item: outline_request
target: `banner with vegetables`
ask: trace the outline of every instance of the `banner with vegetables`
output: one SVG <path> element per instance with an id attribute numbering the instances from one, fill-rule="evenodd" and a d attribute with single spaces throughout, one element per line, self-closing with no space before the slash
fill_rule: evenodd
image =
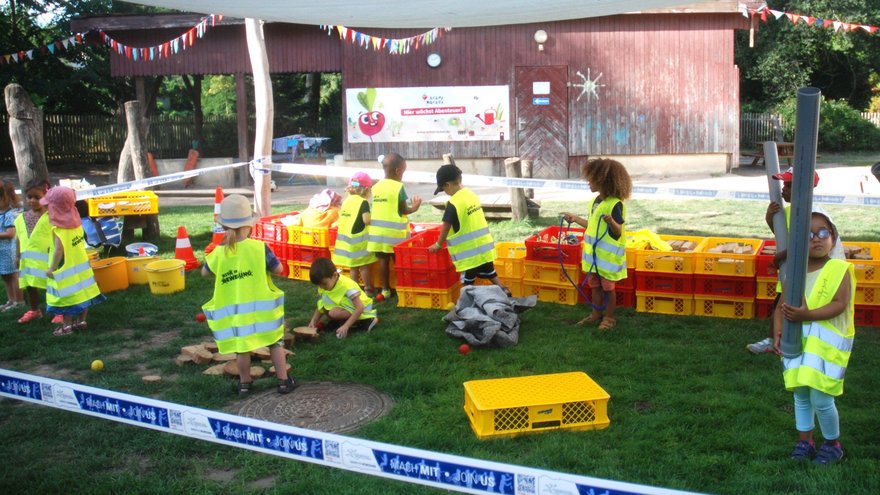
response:
<path id="1" fill-rule="evenodd" d="M 456 141 L 473 141 L 506 140 L 511 139 L 509 123 L 509 86 L 457 86 L 453 87 L 367 88 L 355 88 L 346 90 L 348 143 L 391 142 Z"/>

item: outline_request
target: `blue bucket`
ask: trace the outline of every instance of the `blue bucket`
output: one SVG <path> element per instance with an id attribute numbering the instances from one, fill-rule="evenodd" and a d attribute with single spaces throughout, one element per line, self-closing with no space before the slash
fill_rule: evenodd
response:
<path id="1" fill-rule="evenodd" d="M 148 257 L 156 255 L 158 251 L 158 247 L 154 244 L 143 242 L 139 242 L 126 245 L 126 251 L 127 257 L 131 257 L 146 256 Z M 142 249 L 143 253 L 140 253 Z"/>

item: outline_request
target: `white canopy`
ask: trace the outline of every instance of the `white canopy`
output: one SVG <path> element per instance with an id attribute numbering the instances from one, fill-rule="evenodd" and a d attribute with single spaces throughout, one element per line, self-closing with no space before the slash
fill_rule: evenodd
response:
<path id="1" fill-rule="evenodd" d="M 170 8 L 182 11 L 209 14 L 220 14 L 231 17 L 260 19 L 267 21 L 286 22 L 311 25 L 342 25 L 351 27 L 412 28 L 465 27 L 520 24 L 603 16 L 676 6 L 691 2 L 684 0 L 506 0 L 502 1 L 458 0 L 249 0 L 131 0 L 139 4 Z M 701 4 L 731 4 L 730 0 L 713 0 Z"/>

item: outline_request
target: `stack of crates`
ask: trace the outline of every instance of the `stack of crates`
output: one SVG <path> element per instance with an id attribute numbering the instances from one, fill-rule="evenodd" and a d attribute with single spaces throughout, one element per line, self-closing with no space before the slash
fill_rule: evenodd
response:
<path id="1" fill-rule="evenodd" d="M 778 271 L 773 261 L 776 248 L 776 240 L 764 240 L 761 244 L 758 252 L 756 256 L 756 292 L 755 296 L 756 314 L 756 318 L 767 318 L 771 316 L 774 301 L 777 293 Z"/>
<path id="2" fill-rule="evenodd" d="M 694 314 L 700 316 L 708 316 L 744 319 L 750 319 L 755 316 L 756 270 L 756 258 L 762 244 L 761 240 L 754 239 L 710 237 L 695 251 L 694 288 Z M 708 251 L 724 244 L 740 246 L 746 251 L 742 253 L 716 252 Z"/>
<path id="3" fill-rule="evenodd" d="M 288 250 L 288 233 L 287 226 L 283 223 L 283 219 L 295 216 L 300 213 L 296 211 L 292 211 L 264 217 L 256 221 L 252 229 L 250 237 L 265 242 L 272 251 L 281 262 L 284 269 L 281 275 L 287 277 L 289 274 L 289 266 L 290 254 Z"/>
<path id="4" fill-rule="evenodd" d="M 326 227 L 305 227 L 298 225 L 290 225 L 286 227 L 287 233 L 287 245 L 289 272 L 289 278 L 309 281 L 309 269 L 313 262 L 319 258 L 331 259 L 331 253 L 330 249 L 335 243 L 337 229 Z"/>
<path id="5" fill-rule="evenodd" d="M 426 230 L 394 246 L 397 280 L 398 306 L 431 309 L 446 309 L 450 303 L 454 304 L 458 299 L 461 286 L 459 275 L 456 271 L 446 247 L 442 248 L 433 254 L 427 250 L 439 240 L 440 230 L 435 228 Z"/>
<path id="6" fill-rule="evenodd" d="M 856 282 L 856 289 L 854 297 L 855 311 L 855 324 L 859 326 L 870 326 L 875 327 L 880 326 L 880 243 L 866 242 L 843 242 L 844 250 L 851 251 L 857 248 L 863 254 L 869 255 L 871 259 L 861 259 L 853 258 L 848 260 L 854 267 Z"/>
<path id="7" fill-rule="evenodd" d="M 584 229 L 574 228 L 565 229 L 553 226 L 544 229 L 537 234 L 524 239 L 526 253 L 523 265 L 523 296 L 536 295 L 540 301 L 571 305 L 577 304 L 580 298 L 578 290 L 568 279 L 580 285 L 584 277 L 581 268 L 581 254 Z"/>
<path id="8" fill-rule="evenodd" d="M 694 251 L 664 251 L 641 249 L 635 251 L 635 266 L 637 273 L 635 294 L 636 295 L 636 311 L 680 315 L 694 315 L 695 268 L 697 261 L 696 252 L 704 246 L 707 238 L 670 235 L 659 235 L 660 239 L 667 242 L 674 241 L 684 241 L 693 242 L 696 246 Z"/>

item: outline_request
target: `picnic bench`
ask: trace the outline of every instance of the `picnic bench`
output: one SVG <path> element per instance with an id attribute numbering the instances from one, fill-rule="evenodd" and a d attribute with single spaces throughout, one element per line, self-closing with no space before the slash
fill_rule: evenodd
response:
<path id="1" fill-rule="evenodd" d="M 779 160 L 786 159 L 789 167 L 791 167 L 794 154 L 794 142 L 776 142 L 777 148 L 777 153 Z M 758 165 L 759 161 L 762 162 L 762 166 L 765 166 L 764 158 L 764 142 L 756 142 L 756 153 L 743 153 L 742 156 L 747 157 L 754 157 L 750 165 L 753 167 Z M 816 155 L 816 159 L 820 157 L 820 155 Z"/>
<path id="2" fill-rule="evenodd" d="M 485 194 L 479 195 L 481 205 L 486 219 L 511 219 L 513 216 L 510 194 Z M 530 199 L 526 198 L 526 204 L 529 218 L 538 218 L 540 210 L 540 204 Z M 449 198 L 440 198 L 436 199 L 432 199 L 429 204 L 439 210 L 444 211 Z"/>

